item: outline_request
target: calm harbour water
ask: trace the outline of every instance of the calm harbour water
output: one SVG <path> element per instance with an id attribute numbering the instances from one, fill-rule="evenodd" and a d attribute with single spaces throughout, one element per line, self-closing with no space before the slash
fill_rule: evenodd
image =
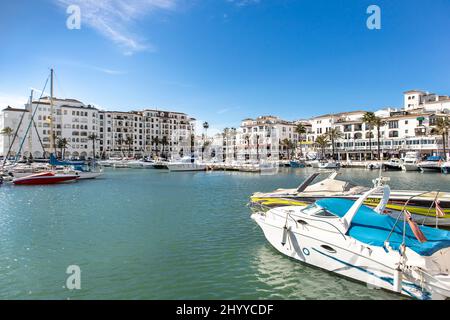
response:
<path id="1" fill-rule="evenodd" d="M 296 187 L 313 169 L 283 169 L 275 176 L 228 172 L 174 173 L 157 170 L 107 169 L 101 179 L 54 186 L 23 187 L 7 185 L 0 186 L 0 299 L 404 299 L 385 291 L 368 288 L 364 285 L 307 266 L 285 257 L 274 250 L 266 241 L 261 231 L 250 218 L 250 210 L 245 206 L 254 191 L 269 191 L 282 187 Z M 389 172 L 392 188 L 427 190 L 431 189 L 450 190 L 450 175 Z M 342 169 L 342 178 L 367 185 L 377 176 L 377 172 L 353 169 Z M 64 287 L 67 278 L 66 269 L 69 265 L 78 265 L 81 269 L 81 290 L 70 291 Z"/>

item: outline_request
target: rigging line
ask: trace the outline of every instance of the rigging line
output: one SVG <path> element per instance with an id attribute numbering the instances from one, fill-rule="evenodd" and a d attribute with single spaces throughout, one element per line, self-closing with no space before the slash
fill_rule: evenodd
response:
<path id="1" fill-rule="evenodd" d="M 18 155 L 19 155 L 21 151 L 26 138 L 30 129 L 32 122 L 34 119 L 34 117 L 38 109 L 38 107 L 41 102 L 41 100 L 48 82 L 50 76 L 48 76 L 43 89 L 40 97 L 38 101 L 37 102 L 35 109 L 33 113 L 33 103 L 31 103 L 31 113 L 32 111 L 31 119 L 29 123 L 23 139 L 20 146 L 18 153 L 16 157 L 16 163 L 17 161 Z"/>
<path id="2" fill-rule="evenodd" d="M 43 150 L 43 155 L 45 159 L 45 155 L 46 153 L 45 148 L 42 141 L 39 133 L 35 122 L 34 119 L 32 119 L 34 128 L 35 128 L 36 133 L 41 146 Z"/>
<path id="3" fill-rule="evenodd" d="M 67 93 L 64 89 L 59 81 L 59 77 L 57 75 L 55 71 L 54 72 L 54 77 L 56 81 L 55 81 L 57 85 L 58 86 L 60 91 L 62 91 L 63 95 L 66 97 L 68 97 Z"/>

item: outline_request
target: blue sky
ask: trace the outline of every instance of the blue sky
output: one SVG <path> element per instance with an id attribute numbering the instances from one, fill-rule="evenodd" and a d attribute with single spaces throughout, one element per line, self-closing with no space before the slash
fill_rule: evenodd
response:
<path id="1" fill-rule="evenodd" d="M 149 108 L 169 109 L 188 113 L 201 121 L 209 121 L 214 128 L 239 125 L 241 119 L 266 114 L 273 114 L 291 120 L 332 112 L 366 109 L 374 110 L 381 107 L 402 105 L 402 92 L 409 89 L 422 89 L 442 94 L 450 94 L 450 18 L 450 2 L 446 0 L 421 1 L 409 0 L 296 0 L 109 0 L 18 0 L 2 1 L 0 13 L 0 108 L 6 104 L 19 105 L 29 93 L 30 88 L 42 88 L 50 67 L 55 68 L 57 78 L 55 91 L 58 97 L 72 97 L 107 109 L 122 110 Z M 367 7 L 375 3 L 381 8 L 382 30 L 370 30 L 366 27 Z M 67 7 L 72 3 L 81 7 L 81 30 L 66 29 Z"/>

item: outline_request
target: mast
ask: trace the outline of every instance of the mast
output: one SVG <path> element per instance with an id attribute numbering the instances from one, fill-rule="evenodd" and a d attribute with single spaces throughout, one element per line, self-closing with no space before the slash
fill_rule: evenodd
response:
<path id="1" fill-rule="evenodd" d="M 50 102 L 50 148 L 54 150 L 53 151 L 54 155 L 56 155 L 56 146 L 55 142 L 54 125 L 54 110 L 53 97 L 54 99 L 53 92 L 54 88 L 53 81 L 54 71 L 52 67 L 51 72 L 51 78 L 50 89 L 51 93 Z"/>
<path id="2" fill-rule="evenodd" d="M 32 130 L 29 131 L 28 139 L 28 143 L 29 159 L 31 159 L 32 155 Z M 33 113 L 33 94 L 34 92 L 32 88 L 30 96 L 30 115 L 34 114 Z M 37 109 L 37 106 L 36 107 Z"/>

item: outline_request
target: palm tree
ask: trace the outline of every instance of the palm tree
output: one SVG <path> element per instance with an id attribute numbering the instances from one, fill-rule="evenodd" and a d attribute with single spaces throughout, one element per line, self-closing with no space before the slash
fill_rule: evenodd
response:
<path id="1" fill-rule="evenodd" d="M 62 138 L 58 137 L 57 140 L 57 146 L 60 150 L 61 155 L 61 159 L 64 159 L 65 157 L 65 150 L 69 144 L 66 138 Z"/>
<path id="2" fill-rule="evenodd" d="M 257 144 L 256 142 L 257 148 L 257 160 L 259 161 L 260 158 L 259 153 L 259 142 L 260 138 L 259 133 L 256 137 L 256 140 Z"/>
<path id="3" fill-rule="evenodd" d="M 191 159 L 192 163 L 194 161 L 195 151 L 195 136 L 196 135 L 192 134 L 190 136 L 191 153 Z"/>
<path id="4" fill-rule="evenodd" d="M 92 141 L 93 154 L 93 158 L 96 159 L 95 147 L 95 143 L 98 139 L 99 140 L 97 135 L 93 133 L 88 136 L 88 139 Z"/>
<path id="5" fill-rule="evenodd" d="M 331 128 L 326 135 L 331 140 L 332 150 L 332 157 L 334 161 L 335 159 L 335 141 L 341 138 L 342 138 L 343 135 L 339 128 Z"/>
<path id="6" fill-rule="evenodd" d="M 6 127 L 2 129 L 1 134 L 1 135 L 9 137 L 8 138 L 8 150 L 11 146 L 11 137 L 13 134 L 13 129 L 9 127 Z"/>
<path id="7" fill-rule="evenodd" d="M 315 142 L 317 146 L 318 146 L 321 148 L 322 154 L 322 158 L 325 158 L 325 148 L 328 146 L 329 142 L 328 137 L 327 135 L 321 135 L 317 137 Z"/>
<path id="8" fill-rule="evenodd" d="M 303 135 L 307 133 L 307 129 L 302 123 L 298 123 L 294 131 L 298 134 L 298 140 L 300 143 L 300 157 L 302 157 L 302 152 L 301 143 L 303 140 Z"/>
<path id="9" fill-rule="evenodd" d="M 124 142 L 123 138 L 120 136 L 116 141 L 116 142 L 119 146 L 119 149 L 122 154 L 123 157 L 125 157 L 125 156 L 122 146 Z"/>
<path id="10" fill-rule="evenodd" d="M 246 140 L 247 148 L 247 152 L 249 152 L 250 144 L 250 137 L 248 134 L 244 136 L 245 142 Z M 250 154 L 246 154 L 246 159 L 247 161 L 247 155 L 248 155 L 248 157 L 249 159 L 250 157 L 249 155 Z"/>
<path id="11" fill-rule="evenodd" d="M 158 148 L 160 141 L 160 140 L 158 136 L 154 136 L 156 137 L 153 137 L 151 142 L 153 146 L 154 144 L 155 146 L 156 155 L 158 158 L 158 154 L 159 152 Z"/>
<path id="12" fill-rule="evenodd" d="M 286 138 L 281 142 L 282 146 L 286 148 L 287 150 L 288 159 L 290 159 L 292 155 L 292 154 L 289 152 L 295 148 L 295 144 L 290 140 Z"/>
<path id="13" fill-rule="evenodd" d="M 378 160 L 382 160 L 381 157 L 380 141 L 381 137 L 381 127 L 383 127 L 386 123 L 382 118 L 375 116 L 373 120 L 373 124 L 377 129 L 377 142 L 378 156 Z"/>
<path id="14" fill-rule="evenodd" d="M 203 143 L 202 150 L 202 161 L 204 157 L 204 153 L 205 149 L 212 143 L 210 141 L 206 141 Z"/>
<path id="15" fill-rule="evenodd" d="M 166 136 L 164 136 L 161 141 L 161 143 L 163 147 L 162 151 L 163 157 L 167 158 L 167 156 L 165 150 L 165 146 L 169 144 L 169 142 Z"/>
<path id="16" fill-rule="evenodd" d="M 209 123 L 208 122 L 204 122 L 203 125 L 203 127 L 205 131 L 205 136 L 207 136 L 207 131 L 209 127 Z"/>
<path id="17" fill-rule="evenodd" d="M 125 142 L 128 146 L 128 157 L 130 157 L 131 153 L 131 151 L 132 147 L 131 147 L 134 142 L 134 140 L 132 136 L 127 136 L 126 140 L 125 141 Z"/>
<path id="18" fill-rule="evenodd" d="M 366 112 L 363 117 L 362 120 L 366 125 L 366 128 L 369 128 L 369 145 L 370 155 L 370 159 L 372 159 L 372 142 L 371 144 L 372 136 L 372 131 L 374 123 L 376 117 L 374 113 L 372 112 Z"/>
<path id="19" fill-rule="evenodd" d="M 450 120 L 446 117 L 440 117 L 436 119 L 436 126 L 433 130 L 434 133 L 442 136 L 443 141 L 442 143 L 443 147 L 443 151 L 445 159 L 446 161 L 447 159 L 446 144 L 448 137 L 450 125 Z"/>

